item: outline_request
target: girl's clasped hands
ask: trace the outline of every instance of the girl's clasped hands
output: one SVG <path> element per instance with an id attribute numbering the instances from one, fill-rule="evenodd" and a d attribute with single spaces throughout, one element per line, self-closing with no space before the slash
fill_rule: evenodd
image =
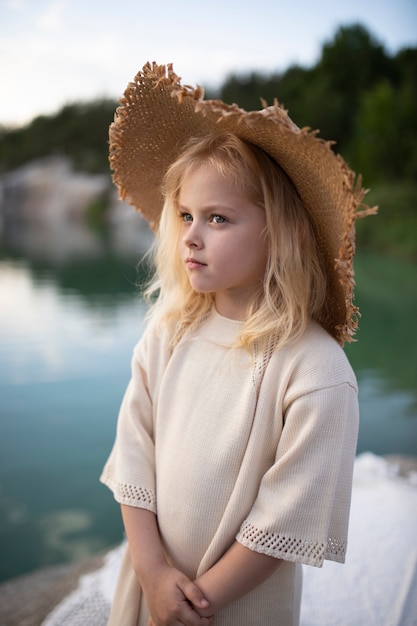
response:
<path id="1" fill-rule="evenodd" d="M 209 626 L 214 616 L 207 616 L 210 612 L 210 605 L 197 586 L 188 577 L 167 563 L 154 569 L 149 575 L 143 588 L 149 611 L 151 615 L 147 626 L 175 626 L 179 625 L 190 626 Z"/>

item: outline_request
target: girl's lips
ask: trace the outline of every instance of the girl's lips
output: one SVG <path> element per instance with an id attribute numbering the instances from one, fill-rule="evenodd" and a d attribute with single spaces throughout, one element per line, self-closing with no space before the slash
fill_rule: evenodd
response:
<path id="1" fill-rule="evenodd" d="M 189 257 L 186 260 L 186 264 L 187 268 L 192 269 L 197 269 L 205 266 L 206 264 L 203 263 L 196 260 L 196 259 Z"/>

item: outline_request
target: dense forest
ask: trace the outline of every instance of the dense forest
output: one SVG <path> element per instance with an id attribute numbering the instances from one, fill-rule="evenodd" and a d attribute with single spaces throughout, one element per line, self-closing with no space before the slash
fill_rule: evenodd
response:
<path id="1" fill-rule="evenodd" d="M 282 72 L 267 74 L 252 71 L 228 76 L 216 93 L 206 93 L 206 97 L 218 97 L 247 109 L 259 109 L 261 97 L 271 105 L 275 97 L 286 107 L 297 124 L 319 130 L 322 137 L 335 140 L 335 150 L 341 153 L 355 171 L 362 172 L 366 186 L 371 187 L 366 202 L 380 205 L 379 217 L 358 222 L 358 240 L 361 246 L 401 258 L 417 261 L 417 48 L 406 48 L 391 56 L 381 43 L 361 24 L 340 27 L 333 37 L 323 45 L 319 59 L 313 67 L 292 66 Z M 69 104 L 54 115 L 37 117 L 27 126 L 18 129 L 0 128 L 0 174 L 13 169 L 31 160 L 54 153 L 66 154 L 77 168 L 90 172 L 108 171 L 107 152 L 107 132 L 117 103 L 111 99 Z"/>

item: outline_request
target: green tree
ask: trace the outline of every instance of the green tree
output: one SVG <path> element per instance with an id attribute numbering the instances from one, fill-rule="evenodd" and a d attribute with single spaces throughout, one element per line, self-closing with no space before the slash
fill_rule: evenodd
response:
<path id="1" fill-rule="evenodd" d="M 323 108 L 323 117 L 325 122 L 325 112 L 327 108 L 333 109 L 332 123 L 337 125 L 332 134 L 342 150 L 346 147 L 353 129 L 353 124 L 360 101 L 362 93 L 369 90 L 384 77 L 391 81 L 395 74 L 392 61 L 387 55 L 383 47 L 369 32 L 366 28 L 359 24 L 339 28 L 332 40 L 323 45 L 321 57 L 315 69 L 317 83 L 323 85 L 320 95 Z"/>
<path id="2" fill-rule="evenodd" d="M 278 74 L 274 74 L 269 77 L 258 72 L 251 72 L 246 74 L 231 74 L 224 82 L 220 89 L 219 96 L 223 101 L 229 104 L 237 103 L 240 107 L 249 110 L 256 110 L 261 108 L 261 97 L 270 104 L 277 95 L 276 91 L 279 89 L 280 77 Z"/>
<path id="3" fill-rule="evenodd" d="M 371 182 L 379 179 L 390 178 L 401 173 L 402 164 L 403 136 L 398 133 L 400 122 L 398 109 L 399 104 L 397 95 L 392 85 L 387 81 L 381 81 L 372 89 L 364 93 L 361 100 L 349 149 L 350 160 L 357 170 L 361 171 L 367 181 Z"/>
<path id="4" fill-rule="evenodd" d="M 417 180 L 417 117 L 416 112 L 417 90 L 412 84 L 406 83 L 396 89 L 387 80 L 383 80 L 362 96 L 354 123 L 354 128 L 347 152 L 349 159 L 357 170 L 362 172 L 368 182 L 372 182 L 380 180 Z"/>
<path id="5" fill-rule="evenodd" d="M 98 101 L 68 104 L 54 115 L 48 117 L 41 115 L 32 120 L 30 124 L 25 127 L 10 130 L 6 129 L 0 130 L 0 172 L 15 168 L 28 161 L 56 153 L 66 154 L 76 167 L 89 172 L 108 170 L 107 154 L 108 128 L 113 118 L 116 102 L 106 99 Z"/>

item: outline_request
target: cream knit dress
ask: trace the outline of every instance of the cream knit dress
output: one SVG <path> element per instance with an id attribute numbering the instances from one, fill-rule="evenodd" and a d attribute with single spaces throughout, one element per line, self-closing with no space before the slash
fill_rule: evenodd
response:
<path id="1" fill-rule="evenodd" d="M 301 563 L 321 566 L 324 559 L 344 562 L 346 547 L 352 476 L 358 429 L 357 387 L 355 377 L 342 349 L 319 325 L 312 323 L 299 341 L 271 354 L 249 355 L 245 349 L 230 349 L 239 334 L 241 323 L 222 317 L 214 311 L 197 331 L 187 334 L 172 352 L 167 331 L 158 332 L 151 323 L 134 351 L 131 379 L 120 411 L 116 440 L 101 479 L 113 492 L 118 502 L 156 512 L 162 538 L 171 561 L 192 580 L 211 567 L 236 539 L 247 548 L 285 560 L 264 584 L 216 614 L 213 626 L 293 626 L 298 624 L 301 593 Z M 109 624 L 116 626 L 147 626 L 148 611 L 127 553 L 121 571 Z"/>

